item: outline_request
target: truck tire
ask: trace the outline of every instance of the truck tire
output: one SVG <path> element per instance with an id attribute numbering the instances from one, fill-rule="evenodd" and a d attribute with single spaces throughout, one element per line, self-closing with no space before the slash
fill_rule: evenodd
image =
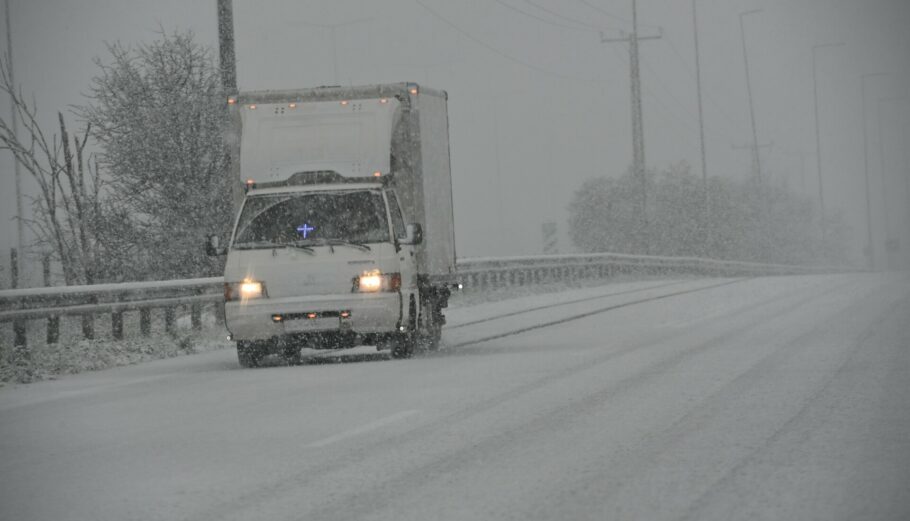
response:
<path id="1" fill-rule="evenodd" d="M 261 363 L 262 359 L 269 353 L 266 348 L 261 342 L 249 341 L 237 341 L 237 348 L 238 360 L 241 367 L 247 368 L 258 367 Z"/>
<path id="2" fill-rule="evenodd" d="M 419 333 L 417 330 L 418 325 L 416 304 L 413 295 L 410 300 L 409 309 L 409 323 L 407 327 L 407 331 L 396 335 L 391 344 L 391 352 L 392 358 L 399 359 L 404 359 L 412 357 L 417 346 Z"/>
<path id="3" fill-rule="evenodd" d="M 391 349 L 391 356 L 395 359 L 405 359 L 410 358 L 413 356 L 417 342 L 416 341 L 417 336 L 414 332 L 409 332 L 398 335 L 396 339 L 393 341 Z"/>
<path id="4" fill-rule="evenodd" d="M 441 338 L 442 327 L 445 322 L 440 302 L 430 294 L 422 299 L 422 304 L 420 316 L 418 320 L 417 341 L 417 348 L 423 351 L 437 351 Z"/>

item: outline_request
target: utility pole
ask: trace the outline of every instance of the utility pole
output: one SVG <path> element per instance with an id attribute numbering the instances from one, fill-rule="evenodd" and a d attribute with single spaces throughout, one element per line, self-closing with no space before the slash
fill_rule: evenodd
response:
<path id="1" fill-rule="evenodd" d="M 821 146 L 819 118 L 819 104 L 817 74 L 817 50 L 826 47 L 844 46 L 842 42 L 818 44 L 812 47 L 812 51 L 814 100 L 814 109 L 816 137 L 816 142 L 818 181 L 818 191 L 820 206 L 820 223 L 822 242 L 824 243 L 826 234 L 825 221 L 825 210 L 823 184 L 822 169 Z"/>
<path id="2" fill-rule="evenodd" d="M 873 241 L 873 231 L 871 209 L 871 201 L 869 175 L 869 160 L 867 120 L 867 108 L 865 88 L 866 88 L 866 79 L 873 77 L 887 76 L 887 73 L 869 73 L 861 75 L 861 95 L 862 117 L 863 142 L 864 156 L 864 175 L 866 207 L 867 235 L 867 245 L 865 251 L 868 263 L 868 269 L 873 270 L 875 266 L 875 249 Z"/>
<path id="3" fill-rule="evenodd" d="M 762 182 L 762 175 L 757 132 L 753 97 L 751 83 L 750 72 L 744 27 L 744 17 L 748 15 L 760 13 L 762 9 L 757 9 L 740 13 L 739 17 L 741 32 L 746 78 L 747 90 L 748 94 L 753 140 L 753 146 L 752 169 L 753 175 L 757 180 L 759 184 Z"/>
<path id="4" fill-rule="evenodd" d="M 632 33 L 620 38 L 606 38 L 601 34 L 601 43 L 623 42 L 629 44 L 630 62 L 631 106 L 633 159 L 633 174 L 640 184 L 640 197 L 638 203 L 638 211 L 640 222 L 640 245 L 646 254 L 649 249 L 646 236 L 647 228 L 647 187 L 643 123 L 641 84 L 639 62 L 639 40 L 645 40 L 660 39 L 661 35 L 639 36 L 637 21 L 637 0 L 632 0 L 632 18 L 633 28 Z"/>
<path id="5" fill-rule="evenodd" d="M 217 0 L 217 19 L 219 42 L 219 63 L 222 85 L 222 93 L 226 98 L 238 94 L 232 0 Z M 226 147 L 224 172 L 229 178 L 229 183 L 234 210 L 238 209 L 244 195 L 243 188 L 240 177 L 240 166 L 239 147 L 231 145 L 240 139 L 233 126 L 227 120 L 223 135 L 223 140 Z"/>
<path id="6" fill-rule="evenodd" d="M 23 199 L 20 164 L 18 159 L 14 157 L 14 177 L 16 196 L 17 254 L 15 258 L 16 266 L 11 266 L 11 271 L 18 273 L 18 278 L 22 279 L 22 260 L 25 255 L 24 238 L 24 228 Z M 14 77 L 12 43 L 9 0 L 5 0 L 5 17 L 7 40 L 7 64 L 10 87 L 16 89 Z M 10 98 L 11 110 L 11 126 L 14 137 L 18 137 L 18 111 L 14 100 L 11 94 Z M 16 284 L 21 286 L 21 279 Z"/>
<path id="7" fill-rule="evenodd" d="M 237 83 L 236 58 L 234 40 L 234 30 L 232 0 L 217 0 L 218 29 L 219 39 L 219 55 L 222 85 L 224 94 L 228 95 L 237 93 Z"/>

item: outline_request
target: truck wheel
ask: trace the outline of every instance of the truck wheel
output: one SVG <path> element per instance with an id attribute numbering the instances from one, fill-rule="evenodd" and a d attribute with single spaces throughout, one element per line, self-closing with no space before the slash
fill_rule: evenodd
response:
<path id="1" fill-rule="evenodd" d="M 262 343 L 253 341 L 237 341 L 237 348 L 238 360 L 241 367 L 247 368 L 258 367 L 263 359 L 268 353 L 266 348 Z"/>
<path id="2" fill-rule="evenodd" d="M 425 350 L 432 351 L 438 351 L 441 338 L 441 327 L 434 324 L 429 330 L 422 332 L 420 339 L 420 347 Z"/>
<path id="3" fill-rule="evenodd" d="M 410 302 L 409 309 L 409 323 L 407 332 L 396 334 L 392 342 L 391 353 L 392 357 L 396 359 L 401 359 L 410 358 L 413 354 L 418 342 L 419 332 L 417 331 L 416 304 L 412 295 Z"/>
<path id="4" fill-rule="evenodd" d="M 410 358 L 413 356 L 416 344 L 416 335 L 413 333 L 405 333 L 397 336 L 397 338 L 393 341 L 391 349 L 391 357 L 397 359 L 405 359 Z"/>
<path id="5" fill-rule="evenodd" d="M 438 351 L 442 329 L 445 320 L 439 305 L 434 299 L 424 299 L 419 322 L 417 346 L 420 350 L 429 351 Z"/>

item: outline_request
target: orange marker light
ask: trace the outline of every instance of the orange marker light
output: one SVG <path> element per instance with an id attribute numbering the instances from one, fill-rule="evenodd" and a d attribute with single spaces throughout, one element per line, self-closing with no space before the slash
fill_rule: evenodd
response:
<path id="1" fill-rule="evenodd" d="M 350 312 L 346 311 L 344 311 L 340 313 L 341 318 L 349 318 L 350 316 Z"/>
<path id="2" fill-rule="evenodd" d="M 339 103 L 343 106 L 349 105 L 348 104 L 349 102 L 347 100 L 343 100 Z"/>
<path id="3" fill-rule="evenodd" d="M 289 106 L 289 108 L 296 108 L 297 106 L 297 104 L 295 103 L 290 103 Z"/>
<path id="4" fill-rule="evenodd" d="M 307 314 L 307 318 L 312 319 L 318 318 L 317 317 L 317 313 L 312 313 L 312 312 Z"/>
<path id="5" fill-rule="evenodd" d="M 236 104 L 236 98 L 232 97 L 228 97 L 227 99 L 227 103 L 230 105 L 232 105 Z"/>
<path id="6" fill-rule="evenodd" d="M 373 177 L 379 177 L 381 176 L 381 172 L 379 171 L 377 171 L 373 173 Z"/>

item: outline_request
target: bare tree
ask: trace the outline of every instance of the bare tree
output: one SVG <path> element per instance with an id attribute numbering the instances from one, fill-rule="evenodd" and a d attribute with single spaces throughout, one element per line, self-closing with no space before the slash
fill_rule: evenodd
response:
<path id="1" fill-rule="evenodd" d="M 101 214 L 102 185 L 96 162 L 85 150 L 91 131 L 90 125 L 72 136 L 69 132 L 63 113 L 57 112 L 57 132 L 48 136 L 39 124 L 37 105 L 34 99 L 30 104 L 24 100 L 21 89 L 11 83 L 7 64 L 0 59 L 0 91 L 8 95 L 22 125 L 17 136 L 8 121 L 0 116 L 0 149 L 8 150 L 35 181 L 39 189 L 38 195 L 32 198 L 33 217 L 26 222 L 35 235 L 39 247 L 52 250 L 62 266 L 66 285 L 95 283 L 98 274 L 99 246 L 96 232 Z"/>

